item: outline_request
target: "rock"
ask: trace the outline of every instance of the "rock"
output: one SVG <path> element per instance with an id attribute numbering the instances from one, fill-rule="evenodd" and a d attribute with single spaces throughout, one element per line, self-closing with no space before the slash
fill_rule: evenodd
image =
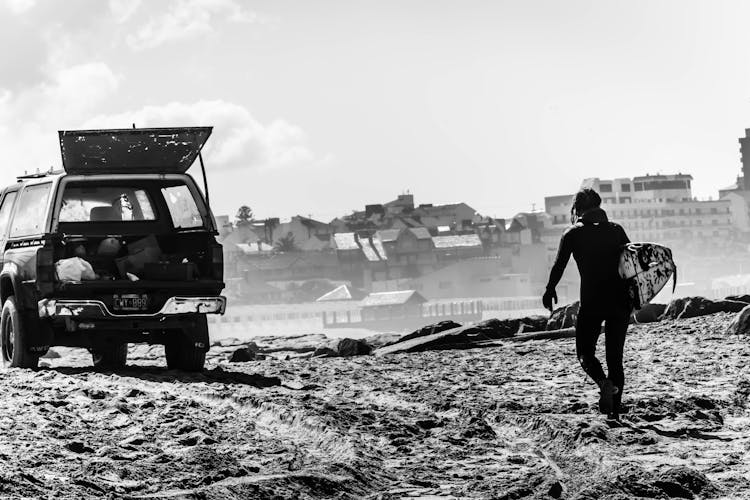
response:
<path id="1" fill-rule="evenodd" d="M 230 363 L 247 362 L 255 360 L 256 353 L 244 347 L 234 351 L 230 356 L 228 360 Z"/>
<path id="2" fill-rule="evenodd" d="M 209 445 L 217 443 L 217 441 L 210 436 L 204 432 L 200 430 L 194 430 L 182 438 L 178 440 L 178 443 L 184 446 Z"/>
<path id="3" fill-rule="evenodd" d="M 750 305 L 748 305 L 740 311 L 735 317 L 730 324 L 728 328 L 727 333 L 731 334 L 740 335 L 745 335 L 750 334 Z"/>
<path id="4" fill-rule="evenodd" d="M 311 357 L 318 358 L 338 357 L 338 352 L 330 347 L 326 345 L 325 346 L 321 346 L 315 349 Z"/>
<path id="5" fill-rule="evenodd" d="M 398 342 L 404 336 L 396 333 L 383 333 L 370 336 L 363 339 L 365 342 L 374 348 L 378 348 L 383 346 L 392 344 Z"/>
<path id="6" fill-rule="evenodd" d="M 462 326 L 462 325 L 451 320 L 446 320 L 435 324 L 425 326 L 415 331 L 400 338 L 397 342 L 402 342 L 421 337 L 431 335 Z"/>
<path id="7" fill-rule="evenodd" d="M 491 440 L 496 438 L 496 433 L 488 423 L 480 416 L 473 416 L 466 424 L 461 434 L 465 438 L 473 438 L 487 440 Z"/>
<path id="8" fill-rule="evenodd" d="M 400 353 L 413 352 L 417 352 L 440 349 L 463 347 L 467 347 L 472 345 L 472 340 L 468 339 L 462 326 L 426 336 L 417 338 L 413 338 L 407 341 L 394 343 L 377 349 L 374 353 L 377 356 Z"/>
<path id="9" fill-rule="evenodd" d="M 730 300 L 721 300 L 715 301 L 698 296 L 692 297 L 680 298 L 672 300 L 664 312 L 663 318 L 668 319 L 683 319 L 707 315 L 722 312 L 740 312 L 747 304 L 743 302 Z"/>
<path id="10" fill-rule="evenodd" d="M 434 419 L 424 419 L 422 420 L 418 420 L 415 422 L 418 427 L 425 430 L 429 430 L 434 428 L 441 427 L 444 425 L 441 421 Z"/>
<path id="11" fill-rule="evenodd" d="M 65 447 L 70 451 L 76 453 L 90 453 L 94 451 L 91 447 L 87 446 L 82 443 L 78 441 L 73 441 L 66 444 Z"/>
<path id="12" fill-rule="evenodd" d="M 563 488 L 560 482 L 559 481 L 555 481 L 550 487 L 547 493 L 550 496 L 554 498 L 559 498 L 561 497 L 563 492 Z"/>
<path id="13" fill-rule="evenodd" d="M 266 357 L 258 354 L 260 350 L 259 346 L 254 342 L 250 342 L 243 347 L 236 349 L 230 356 L 228 360 L 230 362 L 245 362 L 262 359 Z"/>
<path id="14" fill-rule="evenodd" d="M 544 331 L 547 325 L 548 319 L 546 316 L 540 315 L 535 315 L 533 316 L 525 317 L 520 320 L 523 326 L 517 333 L 528 332 L 533 332 Z"/>
<path id="15" fill-rule="evenodd" d="M 651 323 L 660 321 L 667 307 L 667 304 L 654 304 L 650 303 L 645 305 L 640 309 L 633 312 L 631 319 L 632 323 Z"/>
<path id="16" fill-rule="evenodd" d="M 500 320 L 495 318 L 490 319 L 465 327 L 463 332 L 468 336 L 473 336 L 478 337 L 478 340 L 508 338 L 522 332 L 530 332 L 544 330 L 546 326 L 546 319 L 541 320 L 533 317 Z"/>
<path id="17" fill-rule="evenodd" d="M 349 338 L 344 338 L 338 342 L 336 350 L 339 356 L 346 357 L 364 355 L 369 355 L 372 351 L 372 347 L 362 340 L 358 340 Z"/>
<path id="18" fill-rule="evenodd" d="M 750 304 L 750 295 L 746 294 L 742 295 L 735 295 L 727 296 L 724 300 L 728 300 L 740 302 L 744 302 Z"/>
<path id="19" fill-rule="evenodd" d="M 669 469 L 660 474 L 657 479 L 656 485 L 669 494 L 667 488 L 679 493 L 688 494 L 682 498 L 692 498 L 694 494 L 700 494 L 704 497 L 711 497 L 717 494 L 718 490 L 704 474 L 696 470 L 682 466 L 677 466 Z M 679 496 L 673 494 L 669 496 Z"/>
<path id="20" fill-rule="evenodd" d="M 719 300 L 715 302 L 716 312 L 739 312 L 749 304 L 739 301 L 727 300 Z"/>
<path id="21" fill-rule="evenodd" d="M 557 330 L 576 326 L 575 325 L 580 305 L 579 300 L 575 302 L 561 307 L 554 311 L 547 322 L 546 327 L 547 330 Z"/>

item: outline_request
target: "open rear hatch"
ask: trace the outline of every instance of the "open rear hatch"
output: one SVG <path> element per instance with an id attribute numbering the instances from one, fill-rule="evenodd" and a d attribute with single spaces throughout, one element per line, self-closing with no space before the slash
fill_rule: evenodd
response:
<path id="1" fill-rule="evenodd" d="M 124 174 L 147 173 L 185 173 L 193 163 L 211 134 L 213 127 L 175 127 L 169 128 L 116 129 L 65 131 L 59 131 L 59 136 L 63 168 L 68 174 Z"/>

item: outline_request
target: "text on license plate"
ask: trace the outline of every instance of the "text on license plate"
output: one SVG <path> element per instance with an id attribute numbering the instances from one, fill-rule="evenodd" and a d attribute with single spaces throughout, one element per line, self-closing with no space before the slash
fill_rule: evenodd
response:
<path id="1" fill-rule="evenodd" d="M 131 294 L 113 295 L 113 309 L 121 311 L 145 311 L 148 307 L 148 295 Z"/>

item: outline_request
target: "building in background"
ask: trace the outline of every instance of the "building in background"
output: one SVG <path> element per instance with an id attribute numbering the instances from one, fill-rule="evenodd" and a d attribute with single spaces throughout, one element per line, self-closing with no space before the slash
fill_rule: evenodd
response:
<path id="1" fill-rule="evenodd" d="M 584 179 L 580 188 L 591 187 L 602 195 L 602 206 L 610 219 L 621 224 L 633 241 L 654 241 L 669 245 L 685 245 L 697 250 L 724 246 L 735 234 L 731 211 L 732 203 L 727 199 L 699 200 L 692 196 L 691 184 L 692 176 L 680 173 L 668 175 L 650 175 L 610 180 L 595 178 Z M 546 197 L 545 206 L 556 228 L 560 232 L 570 225 L 570 208 L 573 195 Z"/>

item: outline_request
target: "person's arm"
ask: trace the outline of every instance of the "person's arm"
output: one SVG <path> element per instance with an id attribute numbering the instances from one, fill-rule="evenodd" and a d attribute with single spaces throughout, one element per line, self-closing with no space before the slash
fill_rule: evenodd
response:
<path id="1" fill-rule="evenodd" d="M 622 226 L 619 226 L 621 234 L 621 244 L 624 245 L 630 243 L 630 240 Z"/>
<path id="2" fill-rule="evenodd" d="M 554 263 L 551 270 L 549 280 L 546 289 L 549 291 L 554 290 L 561 279 L 572 252 L 572 241 L 571 231 L 567 230 L 562 236 L 555 262 Z"/>

